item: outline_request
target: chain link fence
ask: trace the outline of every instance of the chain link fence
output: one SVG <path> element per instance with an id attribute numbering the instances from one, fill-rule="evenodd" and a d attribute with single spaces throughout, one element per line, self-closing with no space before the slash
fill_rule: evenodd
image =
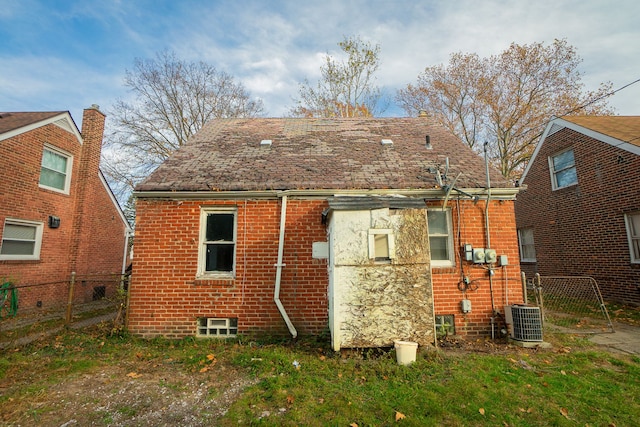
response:
<path id="1" fill-rule="evenodd" d="M 123 321 L 128 276 L 118 274 L 96 275 L 77 275 L 73 272 L 68 280 L 15 285 L 6 279 L 0 285 L 0 348 L 5 348 L 13 344 L 27 341 L 27 338 L 56 332 L 61 329 L 89 319 L 106 316 Z"/>
<path id="2" fill-rule="evenodd" d="M 538 274 L 527 280 L 523 272 L 523 283 L 526 283 L 526 295 L 528 303 L 535 303 L 540 308 L 545 325 L 551 327 L 558 332 L 579 333 L 608 333 L 615 331 L 598 285 L 592 277 L 568 276 L 542 276 Z"/>

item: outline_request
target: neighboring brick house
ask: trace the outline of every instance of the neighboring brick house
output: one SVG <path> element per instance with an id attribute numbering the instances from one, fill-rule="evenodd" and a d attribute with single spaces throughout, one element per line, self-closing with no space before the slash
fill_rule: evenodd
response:
<path id="1" fill-rule="evenodd" d="M 521 268 L 530 278 L 536 273 L 546 276 L 591 276 L 598 282 L 605 300 L 627 303 L 640 304 L 640 116 L 578 116 L 552 119 L 547 126 L 521 179 L 521 183 L 527 188 L 517 196 L 516 213 L 520 240 Z"/>
<path id="2" fill-rule="evenodd" d="M 75 302 L 90 302 L 96 295 L 96 285 L 102 295 L 113 296 L 117 280 L 95 283 L 93 279 L 99 276 L 114 275 L 116 279 L 122 271 L 127 237 L 131 229 L 99 169 L 105 118 L 96 105 L 84 110 L 81 133 L 68 112 L 26 112 L 0 113 L 0 241 L 0 278 L 4 284 L 7 280 L 19 287 L 19 309 L 51 308 L 67 303 L 71 273 L 75 272 L 79 280 L 74 292 Z"/>
<path id="3" fill-rule="evenodd" d="M 461 335 L 488 335 L 500 322 L 503 304 L 522 302 L 513 201 L 518 189 L 508 185 L 492 168 L 489 218 L 484 160 L 430 118 L 345 119 L 223 119 L 210 122 L 137 187 L 136 258 L 130 289 L 128 328 L 134 334 L 148 337 L 219 336 L 260 333 L 297 335 L 330 332 L 334 348 L 388 346 L 396 339 L 407 339 L 424 344 L 434 343 L 434 323 L 452 327 Z M 465 262 L 464 243 L 470 248 L 491 248 L 502 257 L 502 265 Z M 445 180 L 440 187 L 435 177 L 446 172 Z M 461 300 L 470 302 L 462 313 Z"/>

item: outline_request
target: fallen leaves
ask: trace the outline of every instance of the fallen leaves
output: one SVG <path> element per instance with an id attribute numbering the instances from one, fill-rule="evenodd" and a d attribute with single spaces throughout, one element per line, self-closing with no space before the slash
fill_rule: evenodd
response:
<path id="1" fill-rule="evenodd" d="M 483 408 L 479 408 L 478 412 L 482 415 L 484 416 L 485 414 L 485 409 Z"/>
<path id="2" fill-rule="evenodd" d="M 403 413 L 396 411 L 395 416 L 395 421 L 398 422 L 398 421 L 406 418 L 406 417 Z"/>
<path id="3" fill-rule="evenodd" d="M 138 378 L 142 376 L 142 374 L 139 374 L 135 372 L 131 372 L 126 375 L 126 376 L 134 379 Z"/>

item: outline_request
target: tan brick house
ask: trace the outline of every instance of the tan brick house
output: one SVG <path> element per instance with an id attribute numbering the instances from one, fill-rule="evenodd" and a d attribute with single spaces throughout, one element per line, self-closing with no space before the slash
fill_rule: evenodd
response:
<path id="1" fill-rule="evenodd" d="M 516 210 L 522 269 L 529 277 L 536 273 L 548 276 L 591 276 L 598 282 L 605 300 L 640 304 L 640 116 L 577 116 L 553 119 L 549 122 L 521 179 L 526 189 L 519 194 L 516 203 Z"/>
<path id="2" fill-rule="evenodd" d="M 126 240 L 131 230 L 99 169 L 105 118 L 96 105 L 84 110 L 81 133 L 68 112 L 22 112 L 0 113 L 0 241 L 0 278 L 19 287 L 19 309 L 44 309 L 66 304 L 71 273 L 75 272 L 84 282 L 77 285 L 74 294 L 76 302 L 87 302 L 93 299 L 96 285 L 86 278 L 101 275 L 118 275 L 122 272 Z M 101 294 L 113 295 L 116 280 L 102 285 Z"/>
<path id="3" fill-rule="evenodd" d="M 385 346 L 397 339 L 408 339 L 425 345 L 434 342 L 434 320 L 464 335 L 488 335 L 499 322 L 504 304 L 522 302 L 513 204 L 517 189 L 507 184 L 496 171 L 491 170 L 491 192 L 487 191 L 484 160 L 429 118 L 314 119 L 225 119 L 212 121 L 137 187 L 136 260 L 131 283 L 128 323 L 129 331 L 142 336 L 228 336 L 251 333 L 319 334 L 329 330 L 334 348 Z M 473 262 L 474 249 L 479 262 L 486 248 L 490 263 Z"/>

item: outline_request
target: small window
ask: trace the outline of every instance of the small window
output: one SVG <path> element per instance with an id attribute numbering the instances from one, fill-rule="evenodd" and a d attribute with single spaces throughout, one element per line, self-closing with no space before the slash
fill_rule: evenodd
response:
<path id="1" fill-rule="evenodd" d="M 0 247 L 0 260 L 39 260 L 43 229 L 43 223 L 10 219 L 6 219 L 2 235 L 2 243 Z"/>
<path id="2" fill-rule="evenodd" d="M 640 263 L 640 212 L 625 215 L 630 252 L 631 262 L 634 263 Z"/>
<path id="3" fill-rule="evenodd" d="M 451 335 L 455 335 L 455 330 L 454 315 L 435 315 L 435 321 L 436 333 L 439 338 L 444 338 Z"/>
<path id="4" fill-rule="evenodd" d="M 578 183 L 576 167 L 575 164 L 574 153 L 572 149 L 570 149 L 549 158 L 550 169 L 552 181 L 552 186 L 554 190 L 574 185 Z"/>
<path id="5" fill-rule="evenodd" d="M 391 229 L 369 229 L 369 258 L 373 259 L 378 262 L 388 262 L 395 257 L 395 248 L 393 232 Z"/>
<path id="6" fill-rule="evenodd" d="M 45 146 L 43 152 L 40 177 L 39 183 L 41 187 L 55 190 L 68 194 L 69 192 L 72 158 L 71 156 L 51 147 Z"/>
<path id="7" fill-rule="evenodd" d="M 523 262 L 536 262 L 536 256 L 535 249 L 533 232 L 533 228 L 523 228 L 518 230 L 518 235 L 520 255 L 520 260 Z"/>
<path id="8" fill-rule="evenodd" d="M 453 246 L 453 235 L 451 227 L 451 214 L 450 210 L 434 209 L 427 210 L 428 224 L 431 259 L 432 266 L 437 267 L 444 267 L 455 265 Z"/>
<path id="9" fill-rule="evenodd" d="M 235 270 L 236 224 L 236 216 L 235 211 L 215 209 L 203 209 L 201 213 L 200 247 L 198 267 L 198 276 L 232 276 Z"/>
<path id="10" fill-rule="evenodd" d="M 197 321 L 197 336 L 202 337 L 221 337 L 219 338 L 233 337 L 237 336 L 238 328 L 238 318 L 199 318 Z"/>

